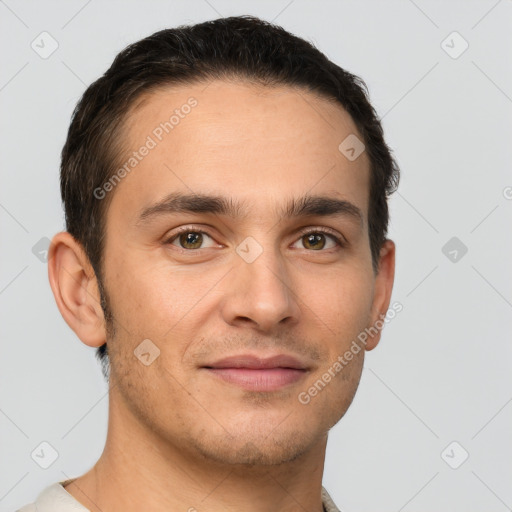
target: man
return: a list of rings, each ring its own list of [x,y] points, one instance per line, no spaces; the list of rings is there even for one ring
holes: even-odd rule
[[[377,345],[393,287],[395,247],[386,237],[388,220],[387,196],[398,185],[399,171],[384,141],[381,126],[359,79],[338,67],[307,42],[255,17],[233,17],[156,33],[119,53],[109,70],[86,90],[74,113],[62,156],[61,183],[67,231],[54,235],[49,253],[49,279],[61,315],[85,345],[97,348],[109,386],[109,422],[106,446],[98,462],[85,475],[52,485],[21,511],[226,511],[338,511],[322,484],[328,430],[344,416],[358,387],[365,353]]]

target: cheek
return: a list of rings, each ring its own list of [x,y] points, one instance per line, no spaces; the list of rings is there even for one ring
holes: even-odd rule
[[[110,284],[110,294],[117,313],[124,318],[127,323],[139,321],[149,314],[156,320],[162,320],[173,317],[183,306],[187,299],[186,295],[190,292],[190,288],[182,285],[174,272],[167,270],[160,265],[151,263],[151,261],[126,260],[112,268]]]
[[[156,344],[169,345],[168,341],[173,340],[172,345],[180,352],[180,348],[175,341],[193,339],[206,314],[211,314],[204,309],[211,303],[209,296],[227,269],[220,268],[203,271],[193,265],[180,267],[172,264],[161,253],[153,257],[149,255],[145,258],[134,258],[130,261],[124,261],[112,269],[109,285],[109,293],[114,316],[125,329],[129,338],[153,339]]]
[[[323,280],[324,286],[309,287],[305,290],[304,295],[306,304],[328,329],[329,333],[336,338],[338,344],[342,344],[358,334],[366,327],[370,316],[373,299],[373,281],[363,269],[357,271],[352,268],[341,268],[337,271],[330,274],[327,279]]]
[[[373,281],[365,270],[351,267],[350,271],[340,272],[330,280],[329,291],[322,300],[319,293],[310,299],[319,303],[319,309],[322,319],[330,328],[329,335],[328,356],[321,368],[313,378],[311,391],[315,394],[315,389],[320,388],[327,382],[326,386],[316,397],[318,407],[331,427],[345,414],[353,399],[360,380],[364,359],[364,349],[358,341],[358,335],[363,332],[369,321],[373,296]]]

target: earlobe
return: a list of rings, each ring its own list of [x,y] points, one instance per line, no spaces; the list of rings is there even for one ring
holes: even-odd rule
[[[48,254],[48,275],[51,287],[58,307],[65,321],[85,345],[97,347],[105,343],[106,337],[103,312],[100,303],[100,298],[96,276],[82,246],[67,232],[60,232],[53,237]]]
[[[367,329],[370,331],[365,349],[369,351],[375,348],[380,340],[382,329],[384,326],[384,318],[386,315],[390,304],[395,272],[395,245],[393,241],[388,239],[383,244],[380,251],[380,256],[379,269],[375,281],[374,297],[371,316],[371,322]]]

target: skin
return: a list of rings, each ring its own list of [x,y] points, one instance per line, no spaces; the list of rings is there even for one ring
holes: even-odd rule
[[[179,510],[322,511],[320,494],[328,430],[346,413],[359,384],[365,353],[363,349],[305,406],[297,398],[317,381],[367,326],[372,326],[389,307],[394,277],[395,245],[390,239],[381,248],[379,274],[373,273],[368,234],[369,161],[366,152],[351,162],[338,150],[339,143],[358,130],[343,108],[309,92],[288,87],[264,87],[241,82],[214,81],[210,83],[162,88],[148,95],[130,115],[125,134],[131,151],[140,147],[155,128],[192,95],[199,103],[115,188],[106,221],[105,281],[117,332],[108,342],[111,365],[108,436],[103,454],[93,468],[65,489],[91,511]],[[49,259],[49,280],[62,316],[84,344],[95,348],[108,340],[96,278],[82,247],[65,231],[54,236]],[[309,366],[301,380],[272,392],[248,391],[212,376],[200,366],[241,352],[267,356],[282,353],[295,355]],[[142,209],[175,191],[223,195],[245,203],[248,216],[238,219],[218,214],[171,213],[141,225],[136,222]],[[290,200],[308,193],[346,199],[361,209],[364,219],[314,216],[284,219],[277,212]],[[199,249],[180,248],[179,239],[167,242],[180,226],[190,226],[189,231],[208,230]],[[349,242],[341,248],[326,234],[315,247],[298,232],[300,228],[331,228]],[[264,250],[254,262],[246,263],[235,250],[250,235]],[[133,355],[135,348],[149,338],[161,353],[148,367]],[[365,350],[376,347],[381,332],[368,340]]]

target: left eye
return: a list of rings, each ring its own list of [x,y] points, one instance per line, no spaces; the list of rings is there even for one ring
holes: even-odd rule
[[[302,242],[306,249],[311,249],[316,251],[321,250],[326,248],[330,249],[337,246],[342,246],[341,241],[337,237],[332,234],[321,231],[310,231],[302,234],[298,242]],[[333,244],[331,247],[326,247],[326,239],[330,239]]]

